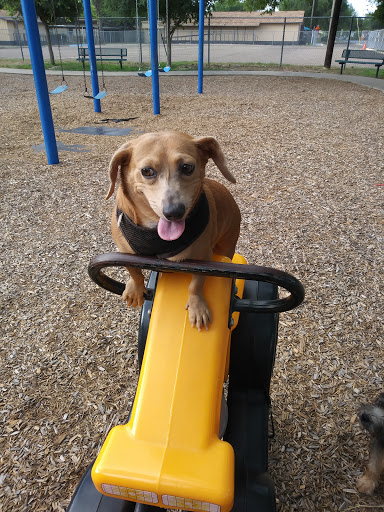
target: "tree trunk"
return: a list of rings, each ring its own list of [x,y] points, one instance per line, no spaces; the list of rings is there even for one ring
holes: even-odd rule
[[[40,18],[43,25],[45,29],[47,38],[47,43],[49,54],[51,66],[55,66],[55,62],[54,55],[52,47],[51,39],[49,29],[48,23],[44,20]]]

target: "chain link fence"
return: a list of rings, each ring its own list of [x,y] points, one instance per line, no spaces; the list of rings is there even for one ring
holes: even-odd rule
[[[325,56],[330,18],[306,18],[295,16],[280,17],[275,15],[272,20],[265,16],[252,16],[245,13],[234,18],[216,13],[213,19],[207,18],[205,23],[204,46],[204,60],[207,65],[263,65],[288,65],[323,66]],[[147,18],[102,18],[94,22],[95,44],[102,47],[118,47],[127,48],[129,62],[137,64],[138,69],[150,62],[149,32]],[[334,61],[341,57],[342,50],[346,48],[359,48],[384,52],[384,29],[373,28],[372,18],[354,18],[340,18],[333,55],[333,65],[338,66]],[[80,19],[77,24],[62,24],[50,28],[50,36],[55,55],[57,55],[59,45],[63,60],[78,59],[78,46],[87,45],[84,21]],[[10,18],[6,23],[0,18],[0,58],[29,58],[29,54],[23,22]],[[189,24],[174,31],[172,35],[172,62],[196,62],[198,58],[198,25]],[[164,63],[167,59],[167,49],[164,24],[158,23],[158,46],[159,60]],[[40,32],[44,58],[48,60],[47,36],[42,25]]]

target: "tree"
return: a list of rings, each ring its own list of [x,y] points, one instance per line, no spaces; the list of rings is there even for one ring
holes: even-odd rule
[[[321,29],[328,30],[329,26],[329,22],[328,19],[320,19],[330,17],[332,13],[333,0],[281,0],[279,9],[283,11],[294,10],[304,10],[306,18],[311,18],[311,22],[307,24],[312,28],[319,25]],[[338,28],[349,29],[349,25],[350,23],[348,19],[343,19],[343,17],[347,17],[356,16],[356,12],[353,7],[353,6],[348,3],[343,1],[341,5],[340,16],[341,18],[339,22]]]
[[[49,30],[49,26],[56,22],[56,19],[63,18],[67,21],[72,21],[77,18],[77,13],[82,11],[82,4],[81,0],[35,0],[36,14],[40,19],[45,29],[47,38],[47,43],[51,65],[54,66],[55,62]],[[8,10],[12,15],[16,14],[20,14],[22,13],[20,0],[0,0],[0,8]]]
[[[244,1],[238,0],[220,0],[216,1],[214,6],[214,10],[219,12],[238,11],[243,11],[245,10]]]
[[[265,12],[272,12],[277,8],[281,11],[301,10],[305,12],[304,16],[307,18],[311,18],[311,28],[319,25],[321,29],[328,30],[329,24],[328,19],[320,19],[330,17],[332,12],[333,0],[249,0],[245,0],[244,4],[247,11],[257,10],[261,10]],[[342,1],[342,4],[340,14],[341,17],[349,17],[357,15],[354,9],[348,2]],[[339,28],[348,28],[349,20],[341,18]],[[312,14],[312,8],[314,9]]]
[[[271,13],[278,9],[280,2],[280,0],[245,0],[244,3],[244,7],[246,11],[262,11],[266,13]]]
[[[376,5],[376,10],[372,13],[374,21],[377,25],[377,28],[382,28],[384,25],[384,0],[373,0],[373,1]]]

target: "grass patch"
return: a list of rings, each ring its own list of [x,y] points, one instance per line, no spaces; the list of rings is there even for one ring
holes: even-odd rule
[[[284,65],[280,67],[278,64],[268,63],[211,63],[210,65],[204,64],[204,70],[221,71],[288,71],[305,72],[332,73],[339,72],[339,66],[328,69],[318,66]],[[103,61],[103,71],[118,72],[123,71],[135,72],[139,71],[140,65],[135,62],[124,62],[122,71],[118,62]],[[20,59],[0,59],[0,67],[18,69],[32,69],[30,60],[21,61]],[[376,68],[370,68],[354,67],[350,65],[342,72],[346,75],[354,75],[370,77],[375,77],[376,73]],[[172,71],[195,71],[199,68],[197,61],[179,61],[172,64]],[[64,71],[82,71],[83,67],[82,63],[75,60],[63,61],[62,66]],[[53,67],[49,61],[45,61],[45,69],[60,71],[62,67],[57,63]],[[141,71],[150,69],[150,63],[146,62],[141,65]],[[85,65],[86,72],[90,70],[88,61]],[[166,66],[166,62],[160,62],[161,69]],[[383,78],[383,72],[379,72],[379,77]],[[102,69],[98,60],[98,70]]]

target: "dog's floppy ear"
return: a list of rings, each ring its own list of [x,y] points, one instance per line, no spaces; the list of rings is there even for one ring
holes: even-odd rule
[[[226,160],[224,155],[218,142],[214,137],[202,137],[194,139],[197,147],[202,153],[205,159],[205,163],[211,158],[219,169],[225,178],[232,183],[236,183],[236,179],[229,170],[226,164]]]
[[[110,162],[109,167],[110,182],[111,182],[109,191],[106,197],[106,201],[111,197],[114,191],[118,173],[119,167],[121,168],[122,166],[127,164],[131,158],[132,148],[131,142],[127,142],[118,149],[114,154]]]

